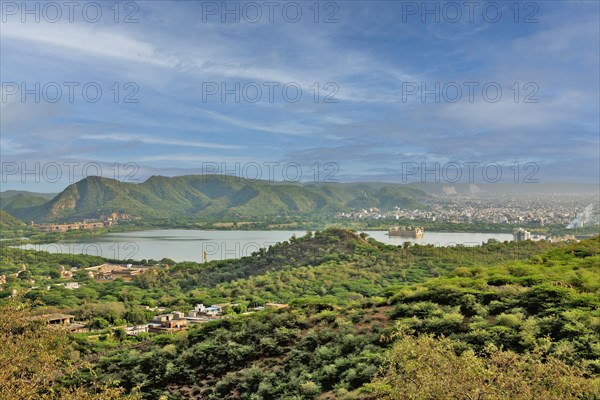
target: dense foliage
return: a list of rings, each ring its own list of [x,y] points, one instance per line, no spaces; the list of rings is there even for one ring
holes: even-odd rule
[[[390,400],[394,399],[421,400],[467,400],[478,399],[501,400],[505,399],[518,400],[542,399],[549,400],[580,399],[578,398],[595,399],[600,395],[600,379],[589,379],[581,368],[566,363],[555,356],[547,354],[544,348],[540,347],[529,353],[521,354],[502,350],[493,345],[488,346],[483,354],[478,355],[469,349],[457,354],[455,341],[447,338],[436,339],[431,335],[423,335],[416,337],[403,334],[396,337],[397,341],[387,355],[384,368],[369,386],[378,398]]]
[[[266,311],[258,314],[206,323],[178,336],[167,335],[154,337],[149,351],[145,342],[133,349],[118,351],[103,359],[99,364],[107,379],[119,379],[126,388],[140,387],[146,399],[154,399],[167,394],[172,398],[209,398],[282,399],[313,398],[321,393],[329,392],[345,397],[369,381],[376,374],[383,343],[379,340],[388,322],[377,309],[339,310],[324,306],[283,312]]]
[[[418,333],[430,333],[447,336],[466,347],[481,351],[491,343],[517,352],[532,351],[549,337],[553,341],[549,351],[568,363],[578,363],[595,373],[600,373],[600,256],[600,237],[534,256],[527,260],[501,263],[492,267],[458,267],[447,276],[431,280],[395,291],[388,302],[395,305],[394,316],[400,326]]]
[[[28,315],[29,307],[25,304],[13,302],[0,303],[0,343],[2,343],[0,353],[0,398],[4,400],[19,400],[23,399],[34,400],[95,400],[138,399],[137,394],[125,395],[123,389],[111,387],[116,382],[104,383],[92,381],[84,385],[76,377],[81,369],[90,368],[89,364],[79,360],[78,352],[73,349],[66,331],[56,327],[51,327]]]
[[[3,296],[18,288],[24,296],[40,304],[36,311],[58,310],[72,312],[80,320],[89,321],[95,332],[75,335],[72,345],[79,355],[97,366],[98,376],[106,383],[117,381],[128,391],[139,389],[146,399],[213,398],[268,399],[371,398],[527,398],[530,393],[541,393],[547,398],[594,398],[593,388],[600,373],[600,237],[571,244],[553,244],[542,242],[493,242],[476,247],[439,248],[419,245],[388,246],[347,230],[331,229],[284,242],[239,260],[216,261],[205,264],[175,263],[166,259],[132,281],[95,282],[80,268],[74,273],[83,286],[73,290],[57,287],[31,289],[63,266],[82,267],[106,261],[88,256],[67,256],[5,248],[0,255],[0,267],[3,272],[16,271],[25,263],[30,276],[9,276]],[[142,306],[159,306],[186,311],[196,303],[239,302],[222,320],[195,325],[189,331],[170,335],[126,337],[118,325],[145,323],[154,313]],[[250,306],[270,301],[289,302],[291,308],[235,316]],[[77,378],[96,385],[95,376],[83,372]],[[427,360],[429,367],[418,369],[420,359]],[[463,372],[436,375],[435,370]],[[453,385],[439,384],[451,380]],[[155,260],[144,260],[150,266]]]

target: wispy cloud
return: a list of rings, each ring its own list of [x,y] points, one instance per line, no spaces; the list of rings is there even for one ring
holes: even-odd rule
[[[285,22],[238,23],[203,22],[197,2],[140,2],[139,24],[87,23],[21,23],[19,18],[2,25],[2,82],[25,82],[30,89],[35,82],[97,82],[104,89],[102,102],[84,102],[80,91],[75,102],[23,101],[19,93],[1,103],[2,159],[34,161],[50,155],[54,159],[121,160],[140,162],[148,171],[159,167],[172,172],[192,169],[198,158],[212,162],[240,160],[310,160],[316,162],[339,161],[349,179],[393,171],[402,160],[460,160],[473,161],[532,160],[544,166],[550,180],[568,163],[577,160],[581,168],[563,168],[576,180],[597,180],[600,102],[598,2],[543,2],[533,24],[514,23],[511,10],[503,4],[505,17],[501,22],[423,22],[417,17],[403,23],[400,2],[339,2],[338,24],[315,24],[311,14],[295,25]],[[455,81],[498,82],[505,90],[499,103],[485,102],[478,93],[475,101],[444,102],[403,101],[403,82],[427,83],[428,87]],[[259,102],[225,100],[219,95],[204,99],[201,90],[204,82],[224,83],[228,88],[249,83],[279,82],[274,102],[267,101],[266,91]],[[538,103],[514,102],[510,84],[532,82],[539,86]],[[121,90],[127,81],[138,84],[137,104],[113,100],[115,83]],[[299,84],[304,95],[296,104],[283,99],[280,86],[292,82]],[[336,83],[335,104],[323,103],[326,83]],[[315,99],[316,86],[321,96]]]
[[[134,39],[127,34],[117,33],[110,29],[95,29],[92,24],[57,23],[57,24],[40,23],[27,24],[11,22],[4,24],[2,34],[4,39],[18,40],[41,45],[58,47],[77,52],[102,57],[107,57],[132,62],[147,63],[164,67],[173,67],[177,64],[175,59],[159,54],[156,48],[150,43]]]
[[[244,146],[221,144],[169,138],[162,138],[146,135],[115,133],[108,134],[86,134],[80,137],[81,139],[88,140],[111,141],[122,142],[128,142],[148,144],[173,146],[190,147],[221,149],[227,149],[231,150],[236,149],[243,149]]]

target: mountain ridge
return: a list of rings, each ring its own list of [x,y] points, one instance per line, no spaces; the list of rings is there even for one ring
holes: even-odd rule
[[[95,176],[91,176],[70,185],[46,203],[11,210],[16,218],[41,222],[58,221],[98,217],[115,211],[143,218],[215,217],[220,218],[245,217],[251,218],[284,215],[302,215],[339,212],[351,208],[373,208],[390,209],[394,207],[418,207],[429,197],[424,191],[399,184],[379,184],[361,183],[353,184],[276,182],[244,179],[232,176],[210,175],[186,175],[173,177],[152,176],[142,183],[131,183]]]

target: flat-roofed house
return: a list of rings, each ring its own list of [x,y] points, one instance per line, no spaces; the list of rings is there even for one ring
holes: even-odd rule
[[[177,331],[182,331],[188,329],[188,321],[183,318],[184,314],[180,312],[174,312],[170,314],[165,314],[154,317],[152,322],[148,326],[148,332],[159,333],[169,333]]]
[[[48,314],[40,315],[39,317],[47,322],[51,325],[66,325],[73,324],[75,320],[75,316],[74,315],[55,313],[53,314]]]

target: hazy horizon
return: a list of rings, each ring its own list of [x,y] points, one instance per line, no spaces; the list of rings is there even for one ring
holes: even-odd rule
[[[419,182],[363,181],[345,182],[341,181],[339,182],[316,182],[319,184],[339,184],[343,185],[360,184],[395,185],[406,185],[424,189],[428,187],[434,188],[452,187],[466,189],[470,187],[474,189],[482,189],[482,193],[503,192],[503,189],[509,188],[508,194],[516,192],[514,189],[525,189],[520,193],[527,193],[548,192],[554,189],[560,192],[566,192],[575,187],[580,189],[585,188],[586,190],[593,189],[593,192],[600,191],[600,185],[596,183],[582,182],[560,182],[538,183],[527,185],[520,183],[514,183],[504,182],[500,183],[486,182]],[[311,181],[298,182],[286,180],[279,181],[264,179],[247,179],[242,176],[230,175],[210,174],[209,176],[221,179],[225,182],[248,182],[257,181],[265,183],[281,184],[285,183],[303,185],[315,183]],[[42,185],[33,187],[34,190],[29,190],[17,188],[5,188],[4,184],[0,193],[23,192],[57,195],[69,186],[87,178],[92,178],[98,176],[89,176],[61,187],[59,186],[54,186],[58,190],[54,192],[50,191],[37,190],[36,189],[45,187]],[[152,177],[157,177],[174,178],[193,175],[202,175],[200,174],[189,174],[187,175],[175,175],[171,176],[159,175],[155,175],[134,181],[128,181],[118,180],[123,183],[142,184]],[[585,192],[575,192],[572,194],[588,194],[591,192],[587,191]],[[491,188],[497,189],[493,191],[487,191]],[[101,177],[108,179],[115,179],[110,177]]]

